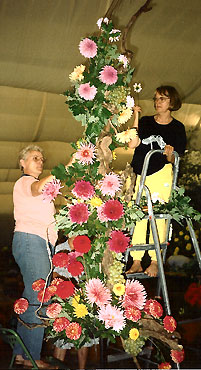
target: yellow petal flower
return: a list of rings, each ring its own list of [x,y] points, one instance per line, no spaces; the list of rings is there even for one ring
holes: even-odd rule
[[[73,71],[69,76],[70,80],[73,81],[77,81],[75,80],[82,81],[80,80],[84,79],[83,73],[86,67],[85,66],[81,64],[80,66],[76,66]]]
[[[74,310],[74,313],[77,318],[81,318],[86,316],[88,314],[88,310],[86,306],[83,304],[77,304]]]
[[[118,296],[120,296],[124,294],[125,292],[125,285],[120,283],[116,283],[113,287],[113,292]]]
[[[113,151],[112,154],[113,160],[116,160],[117,156],[115,151]]]
[[[72,300],[71,304],[74,308],[75,307],[79,304],[80,298],[80,296],[79,295],[75,295]]]
[[[129,337],[133,340],[135,341],[139,336],[139,332],[138,329],[134,328],[132,328],[129,332]]]
[[[93,197],[90,201],[90,204],[95,207],[100,207],[102,204],[103,203],[101,199],[97,197]]]
[[[124,124],[125,123],[131,118],[132,114],[132,110],[129,108],[125,109],[124,109],[120,114],[118,118],[118,122],[121,124]],[[135,131],[134,129],[133,131]]]

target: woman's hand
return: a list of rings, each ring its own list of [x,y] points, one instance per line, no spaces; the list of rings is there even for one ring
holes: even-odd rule
[[[142,111],[141,107],[139,106],[134,106],[133,109],[135,113],[141,113]]]
[[[174,147],[170,145],[166,145],[164,150],[163,154],[166,155],[168,161],[172,163],[174,163],[174,154],[173,156]]]

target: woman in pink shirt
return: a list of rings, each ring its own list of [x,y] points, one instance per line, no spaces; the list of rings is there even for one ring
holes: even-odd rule
[[[13,255],[20,268],[24,283],[24,288],[23,297],[29,301],[29,309],[24,313],[22,318],[24,322],[28,323],[41,324],[40,319],[36,317],[35,312],[39,305],[37,298],[37,292],[33,291],[32,287],[32,283],[36,280],[41,278],[46,279],[50,270],[50,262],[47,244],[49,247],[49,253],[53,255],[53,249],[57,239],[57,235],[54,216],[55,212],[55,208],[53,203],[43,201],[42,191],[45,184],[53,180],[54,176],[50,175],[40,180],[37,178],[42,174],[44,159],[43,152],[40,147],[33,145],[29,145],[20,152],[19,159],[20,166],[23,171],[21,178],[15,183],[13,193],[14,210],[15,226],[12,249]],[[44,328],[39,327],[31,330],[18,322],[17,331],[39,368],[52,369],[57,368],[46,363],[40,359],[41,352],[44,334]],[[16,356],[15,362],[26,367],[31,365],[30,361],[27,359],[20,346],[16,345],[14,352]]]

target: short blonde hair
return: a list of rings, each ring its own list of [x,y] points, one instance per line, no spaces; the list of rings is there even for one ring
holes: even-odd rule
[[[27,146],[20,151],[18,158],[18,162],[21,170],[23,170],[23,168],[20,163],[20,161],[21,159],[26,160],[27,156],[27,154],[31,152],[32,151],[37,151],[41,153],[43,156],[43,149],[40,147],[36,145],[32,144],[31,144]]]

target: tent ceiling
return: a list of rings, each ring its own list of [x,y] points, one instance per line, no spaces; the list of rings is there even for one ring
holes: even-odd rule
[[[81,38],[98,31],[96,21],[105,14],[112,0],[0,0],[0,85],[56,93],[61,93],[69,87],[69,81],[68,76],[75,66],[84,61],[78,50],[78,45]],[[201,34],[200,24],[201,0],[152,0],[153,7],[151,11],[143,14],[139,17],[129,33],[126,47],[134,51],[133,64],[136,68],[134,75],[134,81],[141,82],[143,86],[142,99],[151,99],[156,86],[162,83],[173,84],[179,89],[186,103],[200,104],[201,88],[200,62],[201,58],[200,38]],[[140,6],[144,4],[145,0],[123,0],[115,10],[112,17],[115,27],[123,30],[130,18]]]

